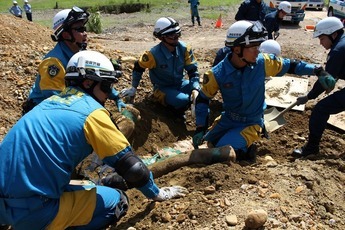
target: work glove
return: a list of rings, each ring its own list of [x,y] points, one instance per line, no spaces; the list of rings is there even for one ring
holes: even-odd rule
[[[159,193],[155,198],[154,196],[153,200],[158,201],[163,201],[168,200],[173,198],[184,197],[189,191],[185,188],[181,186],[173,186],[171,187],[163,187],[159,189]]]
[[[199,91],[195,90],[193,90],[191,94],[190,101],[191,99],[191,114],[192,118],[195,118],[195,114],[196,98],[198,97],[199,93]]]
[[[296,104],[297,106],[300,105],[307,103],[307,102],[309,99],[307,95],[303,95],[305,96],[301,96],[297,98],[297,103]]]
[[[122,108],[126,108],[127,105],[119,98],[116,100],[116,104],[119,112],[121,112]]]
[[[120,93],[121,97],[134,97],[136,92],[136,88],[132,87],[131,88],[125,89],[123,89]]]
[[[203,127],[197,127],[197,128],[193,137],[193,145],[195,149],[198,149],[198,146],[202,144],[204,135],[205,135],[205,128]]]
[[[110,59],[110,61],[111,61],[115,71],[118,70],[122,70],[121,61],[119,59],[115,60],[116,59]]]
[[[316,67],[314,71],[315,75],[317,76],[320,83],[325,90],[327,94],[331,92],[334,88],[336,83],[336,81],[332,75],[331,75],[321,67]]]

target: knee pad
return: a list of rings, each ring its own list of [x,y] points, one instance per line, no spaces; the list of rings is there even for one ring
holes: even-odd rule
[[[149,180],[150,178],[150,172],[149,170],[140,158],[130,151],[129,153],[125,154],[117,163],[115,166],[115,169],[118,174],[124,178],[129,187],[136,187],[136,188],[144,186]]]

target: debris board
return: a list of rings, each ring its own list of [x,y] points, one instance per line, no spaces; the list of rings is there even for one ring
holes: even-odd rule
[[[266,87],[265,94],[265,100],[267,105],[275,107],[286,108],[290,105],[296,101],[297,97],[301,96],[306,94],[308,90],[308,86],[309,78],[304,78],[290,77],[284,76],[282,77],[272,77],[266,82],[265,87]],[[304,111],[306,105],[300,105],[292,108],[294,110],[300,111]]]

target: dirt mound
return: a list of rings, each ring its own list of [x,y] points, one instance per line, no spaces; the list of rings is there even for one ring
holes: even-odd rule
[[[180,185],[187,187],[190,192],[186,197],[161,203],[148,201],[136,190],[128,191],[131,206],[127,215],[116,225],[108,228],[113,229],[187,229],[229,229],[229,219],[235,215],[238,221],[235,229],[242,229],[247,213],[254,209],[264,209],[268,214],[267,229],[344,229],[345,198],[345,165],[342,158],[345,149],[344,132],[330,128],[325,131],[321,145],[321,154],[310,159],[296,160],[291,157],[292,150],[304,143],[308,133],[308,120],[314,103],[310,101],[305,112],[291,111],[284,115],[288,123],[283,127],[258,143],[258,159],[255,165],[237,164],[216,164],[208,166],[196,165],[182,168],[156,179],[159,186]],[[20,117],[21,105],[34,81],[38,65],[43,55],[55,45],[50,38],[51,30],[27,21],[0,14],[0,54],[1,60],[0,83],[0,140]],[[188,111],[186,124],[175,119],[171,112],[153,102],[151,98],[151,85],[146,72],[133,104],[141,111],[141,120],[137,125],[131,142],[137,153],[142,156],[151,156],[164,147],[170,147],[179,141],[190,141],[194,128],[194,123]],[[138,26],[134,24],[125,29],[112,28],[115,34],[90,35],[89,49],[97,50],[113,58],[121,57],[123,61],[124,76],[116,87],[120,90],[129,86],[133,59],[146,49],[156,42],[152,37],[152,22]],[[183,25],[183,40],[192,43],[199,61],[201,74],[210,66],[214,56],[215,47],[223,45],[226,27],[216,30],[213,22],[203,18],[203,27],[188,27],[189,19],[180,19],[180,25]],[[325,61],[326,54],[303,28],[287,26],[281,29],[280,43],[285,56],[320,62]],[[221,104],[215,99],[211,104],[214,111],[210,117],[218,116]],[[223,16],[223,22],[229,24],[233,21],[233,15]],[[142,13],[130,14],[137,21],[142,20]],[[106,106],[115,113],[115,107],[109,102]],[[115,21],[120,21],[123,15],[113,16]]]

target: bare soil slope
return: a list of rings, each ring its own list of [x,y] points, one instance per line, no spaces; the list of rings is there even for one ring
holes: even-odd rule
[[[180,185],[185,186],[190,192],[186,197],[160,203],[154,203],[135,190],[128,191],[131,204],[128,214],[115,226],[109,226],[110,229],[243,229],[247,213],[254,209],[264,209],[269,215],[264,229],[344,229],[345,197],[344,189],[345,177],[344,151],[345,147],[344,132],[330,127],[325,131],[321,146],[321,154],[307,159],[295,159],[291,157],[292,150],[304,143],[308,133],[308,121],[314,102],[308,102],[305,113],[292,111],[284,115],[288,124],[271,134],[270,139],[263,139],[259,144],[257,163],[253,165],[239,164],[216,164],[208,166],[198,165],[182,168],[156,179],[159,186]],[[34,81],[40,59],[54,44],[50,39],[50,30],[34,23],[0,14],[0,56],[1,60],[0,79],[0,140],[20,117],[21,105]],[[174,119],[171,114],[151,100],[151,86],[147,76],[140,85],[134,104],[141,112],[142,120],[138,123],[131,142],[139,155],[143,156],[154,155],[160,148],[173,146],[177,141],[190,140],[194,130],[194,124],[188,111],[186,125]],[[130,77],[132,66],[132,60],[158,42],[152,38],[153,22],[162,15],[151,14],[149,19],[144,19],[148,15],[143,13],[127,15],[106,15],[117,22],[129,18],[137,23],[118,25],[107,29],[107,33],[97,35],[90,33],[89,49],[98,50],[113,58],[122,57],[125,75],[116,87],[120,90],[130,85]],[[210,67],[217,49],[223,45],[227,27],[234,21],[233,12],[223,17],[223,27],[218,29],[214,28],[214,21],[204,19],[201,27],[190,27],[189,17],[183,17],[176,13],[174,17],[180,21],[184,41],[191,44],[199,61],[201,75]],[[308,18],[298,26],[286,24],[281,27],[281,34],[278,40],[282,44],[283,56],[301,59],[312,62],[323,63],[327,53],[318,44],[317,39],[312,39],[312,33],[304,30],[304,24],[314,24],[319,19],[326,16],[326,12],[307,11]],[[211,103],[215,111],[212,116],[216,116],[220,110],[220,103],[216,100]],[[230,227],[227,221],[234,214],[237,218],[237,226]],[[116,109],[110,104],[106,104],[112,110]]]

